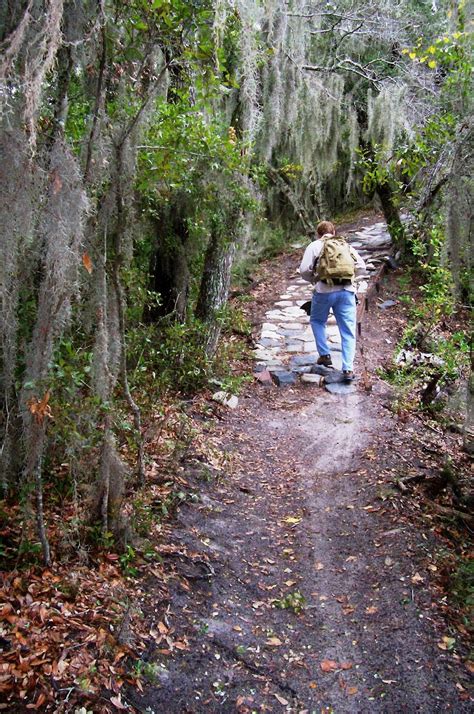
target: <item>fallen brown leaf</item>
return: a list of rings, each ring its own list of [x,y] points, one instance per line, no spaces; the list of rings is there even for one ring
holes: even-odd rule
[[[339,666],[337,662],[332,660],[324,660],[320,662],[320,667],[322,671],[327,673],[335,671],[339,668]]]

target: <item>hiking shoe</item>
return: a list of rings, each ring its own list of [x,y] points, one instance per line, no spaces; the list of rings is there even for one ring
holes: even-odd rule
[[[343,380],[346,381],[353,381],[355,378],[354,374],[352,370],[343,370]]]
[[[332,362],[331,355],[323,355],[318,358],[317,363],[319,365],[321,365],[327,367],[333,367]]]

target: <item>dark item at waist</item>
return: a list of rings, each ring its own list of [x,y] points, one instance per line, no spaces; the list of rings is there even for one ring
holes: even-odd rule
[[[351,285],[352,281],[349,279],[340,279],[334,278],[331,282],[332,285]],[[325,284],[329,284],[330,283],[326,280],[322,279],[321,282]]]

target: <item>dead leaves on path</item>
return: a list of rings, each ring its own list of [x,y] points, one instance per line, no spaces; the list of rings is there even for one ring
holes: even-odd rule
[[[323,673],[327,674],[351,670],[353,666],[353,663],[348,661],[340,663],[334,660],[325,659],[320,662],[320,668]],[[344,680],[342,676],[339,676],[339,686],[347,695],[352,696],[356,695],[358,692],[358,687],[351,686]]]
[[[340,670],[349,670],[353,668],[353,663],[349,662],[345,662],[339,663],[333,660],[326,659],[321,661],[320,668],[323,672],[327,673],[334,672]]]

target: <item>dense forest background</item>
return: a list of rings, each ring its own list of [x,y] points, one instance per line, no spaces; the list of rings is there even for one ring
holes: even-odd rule
[[[410,340],[432,340],[442,319],[472,299],[472,8],[462,0],[428,0],[311,2],[272,0],[6,0],[0,10],[0,79],[1,121],[0,149],[1,433],[0,467],[2,498],[20,507],[23,530],[20,545],[7,542],[4,555],[15,558],[18,546],[24,556],[39,546],[45,563],[52,562],[43,494],[57,493],[75,503],[77,520],[104,541],[126,542],[129,525],[121,507],[125,485],[144,486],[143,417],[170,393],[186,395],[213,380],[230,383],[228,347],[219,335],[239,328],[240,313],[226,304],[232,280],[243,287],[259,259],[276,253],[298,236],[311,237],[315,223],[374,202],[383,210],[401,259],[415,266],[424,286],[425,303],[419,306]],[[465,334],[436,345],[452,358],[468,348]],[[474,423],[471,376],[465,444],[472,452]],[[401,209],[409,215],[409,222],[400,220]]]

